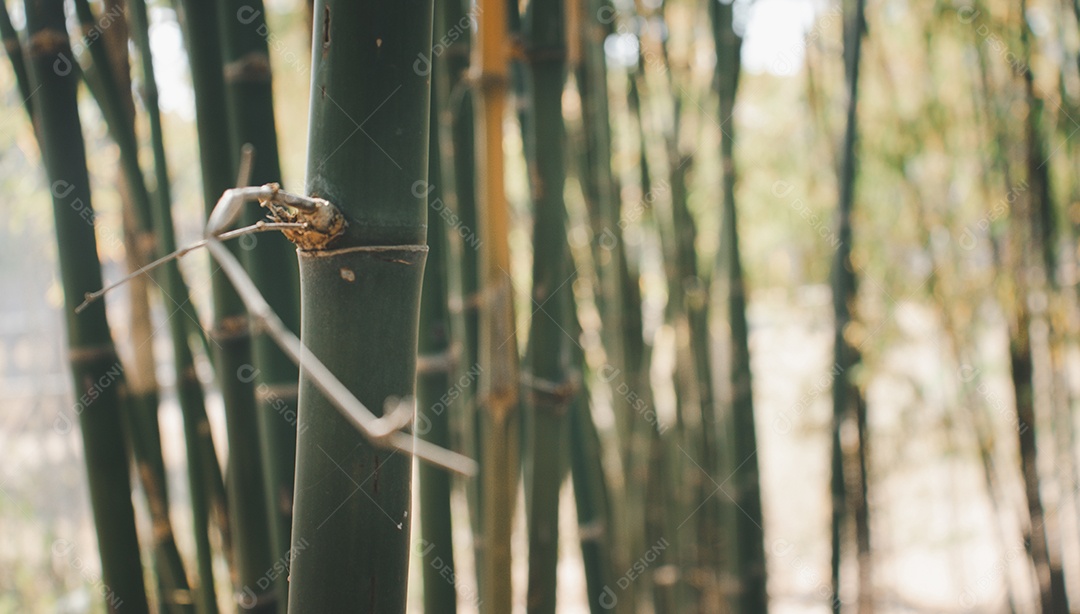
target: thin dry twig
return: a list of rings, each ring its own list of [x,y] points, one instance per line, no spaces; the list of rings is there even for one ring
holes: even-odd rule
[[[402,430],[412,422],[415,403],[411,397],[388,403],[387,412],[381,417],[375,415],[349,391],[318,358],[282,322],[260,293],[237,259],[219,240],[230,223],[237,218],[244,204],[256,199],[265,205],[286,206],[308,212],[328,210],[335,215],[340,215],[332,205],[323,199],[315,199],[283,192],[274,183],[263,186],[231,189],[225,192],[210,215],[206,230],[206,242],[208,249],[232,283],[258,328],[268,334],[296,364],[300,366],[316,386],[369,441],[376,445],[397,449],[449,470],[468,476],[477,473],[477,463],[472,459],[420,439]]]

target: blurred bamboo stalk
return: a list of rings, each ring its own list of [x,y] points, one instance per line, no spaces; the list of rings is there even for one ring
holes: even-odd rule
[[[211,272],[214,312],[211,339],[214,348],[216,373],[225,408],[229,454],[226,485],[229,530],[232,541],[230,556],[235,601],[242,611],[271,612],[283,607],[272,590],[259,583],[278,557],[272,554],[259,436],[249,320],[241,300],[224,274],[215,266]],[[235,161],[230,139],[219,22],[216,4],[207,0],[182,0],[180,16],[185,35],[195,97],[197,131],[205,208],[208,216],[221,194],[235,183]],[[236,254],[238,248],[229,246]]]
[[[416,433],[423,439],[444,448],[451,448],[451,418],[446,397],[456,384],[451,381],[458,372],[461,345],[453,342],[451,315],[449,310],[450,230],[441,212],[446,207],[445,194],[453,189],[453,181],[447,182],[440,142],[440,118],[448,112],[450,73],[446,57],[427,57],[432,65],[427,184],[421,192],[426,193],[428,212],[427,241],[429,252],[425,268],[421,298],[417,366],[417,404]],[[456,583],[447,579],[457,575],[454,558],[451,501],[452,479],[448,473],[425,463],[419,466],[420,496],[420,521],[424,611],[455,614],[457,605]],[[459,2],[445,2],[435,8],[433,19],[433,47],[448,30],[448,19]],[[425,185],[417,182],[413,191]]]
[[[1038,444],[1033,354],[1037,349],[1032,338],[1032,322],[1041,315],[1032,313],[1030,298],[1033,294],[1045,292],[1046,280],[1053,272],[1053,261],[1046,246],[1051,236],[1050,191],[1040,130],[1042,106],[1036,93],[1031,66],[1031,33],[1026,19],[1027,1],[1021,0],[1018,23],[1026,110],[1024,129],[1024,166],[1028,187],[1019,199],[1010,218],[1008,244],[1012,267],[1017,272],[1009,324],[1009,346],[1010,364],[1018,422],[1017,437],[1029,522],[1025,538],[1034,567],[1041,608],[1046,612],[1065,612],[1069,609],[1056,526],[1056,512],[1046,513],[1037,464]]]
[[[566,43],[563,0],[532,0],[524,18],[529,101],[525,137],[534,208],[533,243],[532,304],[536,306],[531,317],[526,365],[528,369],[521,374],[525,400],[527,444],[526,476],[529,549],[529,570],[526,605],[529,612],[554,614],[556,606],[559,523],[559,499],[569,440],[567,415],[580,392],[579,342],[568,333],[576,328],[570,325],[575,310],[573,287],[576,276],[569,266],[572,262],[566,228],[567,213],[563,199],[565,176],[565,133],[562,104],[566,75]]]
[[[851,4],[845,6],[844,54],[847,91],[847,110],[839,179],[839,187],[837,244],[832,271],[834,322],[834,377],[832,381],[833,410],[830,490],[832,511],[831,561],[832,611],[837,614],[841,612],[840,581],[843,537],[850,516],[855,525],[858,578],[858,605],[860,613],[869,613],[873,607],[873,590],[870,570],[866,472],[866,432],[865,403],[853,372],[861,358],[853,339],[851,326],[858,282],[851,256],[853,239],[852,220],[857,163],[859,81],[862,39],[865,31],[865,0],[851,0]],[[845,445],[841,437],[846,424],[854,424],[857,437],[853,444]]]
[[[169,319],[177,397],[182,411],[187,455],[188,478],[196,553],[197,576],[192,577],[191,588],[195,595],[194,602],[200,614],[212,614],[218,611],[213,572],[213,552],[209,541],[210,510],[208,482],[222,480],[205,406],[203,389],[195,370],[189,331],[191,320],[173,315]],[[171,212],[172,198],[149,34],[149,19],[145,0],[131,0],[130,9],[134,38],[139,54],[142,71],[141,92],[148,119],[154,164],[155,188],[151,211],[159,255],[176,251],[175,233]],[[166,264],[161,274],[163,284],[170,299],[188,305],[190,298],[187,287],[176,262]]]
[[[479,26],[473,52],[472,76],[478,96],[475,100],[477,139],[477,182],[478,224],[481,238],[479,352],[480,381],[482,482],[481,486],[483,542],[481,556],[480,591],[484,612],[507,612],[512,609],[511,536],[517,490],[518,444],[518,359],[508,241],[509,217],[504,185],[503,140],[503,123],[508,80],[507,0],[479,0]]]
[[[0,1],[0,40],[3,44],[12,67],[19,93],[22,98],[22,103],[32,124],[36,128],[32,98],[33,93],[31,80],[27,67],[27,63],[19,37],[11,21],[6,5],[6,1]]]
[[[236,157],[246,144],[255,148],[248,184],[281,183],[281,178],[271,77],[266,10],[261,0],[225,0],[217,3],[231,152]],[[264,332],[253,337],[254,378],[256,389],[256,417],[270,535],[271,559],[279,559],[290,550],[296,442],[296,425],[298,368]],[[280,233],[263,234],[241,255],[245,266],[256,286],[289,329],[298,334],[300,325],[298,264],[294,246]],[[281,610],[287,601],[287,584],[285,574],[278,574],[273,582]],[[247,208],[244,224],[253,224],[264,217],[261,208]]]
[[[468,0],[450,0],[437,3],[436,16],[439,26],[433,29],[433,40],[445,46],[439,54],[433,47],[431,61],[437,79],[445,78],[447,83],[441,84],[443,103],[433,94],[432,104],[439,104],[440,146],[442,167],[440,192],[445,208],[435,213],[457,213],[457,227],[449,230],[447,290],[450,294],[451,330],[458,352],[454,376],[470,382],[461,392],[460,406],[451,423],[451,432],[459,441],[460,450],[475,459],[482,468],[481,429],[475,378],[479,364],[480,293],[479,288],[479,252],[482,241],[478,234],[477,205],[476,141],[474,95],[468,75],[470,62],[472,29],[476,24],[477,8]],[[482,567],[483,549],[483,533],[481,527],[481,480],[468,480],[463,485],[467,501],[476,569]],[[482,585],[482,575],[477,571],[477,582]]]
[[[110,333],[103,301],[77,316],[70,308],[87,292],[101,286],[101,273],[93,224],[87,223],[83,213],[92,211],[84,145],[76,98],[78,81],[65,24],[64,6],[62,0],[28,1],[24,3],[27,17],[29,65],[35,82],[35,106],[43,159],[50,180],[64,294],[69,352],[95,526],[97,532],[102,566],[102,581],[109,591],[103,595],[110,609],[146,613],[148,608],[132,502],[122,403],[123,374]],[[72,426],[68,416],[57,417],[56,426],[64,431]]]
[[[720,268],[727,276],[721,281],[726,297],[730,357],[728,361],[731,399],[725,399],[726,410],[717,409],[718,438],[722,445],[719,477],[731,478],[733,495],[724,494],[722,529],[731,533],[730,568],[722,570],[722,578],[731,577],[735,593],[727,596],[734,612],[767,614],[766,565],[758,448],[753,400],[746,290],[741,261],[735,199],[736,172],[734,148],[736,98],[741,68],[742,39],[734,30],[732,5],[713,2],[709,3],[717,58],[716,81],[719,97],[719,126],[721,133],[722,196]]]
[[[158,415],[159,398],[152,344],[152,329],[147,278],[141,276],[132,280],[130,287],[132,363],[127,367],[130,410],[127,415],[132,433],[132,444],[138,477],[147,499],[152,525],[151,543],[161,606],[171,611],[185,611],[191,608],[188,577],[176,544],[169,512],[169,502]],[[138,145],[135,133],[135,107],[131,93],[130,66],[127,52],[128,30],[122,6],[114,0],[105,3],[105,9],[111,16],[108,28],[103,29],[86,0],[76,0],[75,6],[84,34],[84,42],[90,50],[92,65],[85,75],[106,118],[111,134],[121,150],[123,180],[120,192],[123,205],[124,241],[129,272],[137,270],[152,258],[157,240],[150,221],[150,197],[138,159]],[[88,38],[89,32],[102,31],[102,44],[92,45]]]

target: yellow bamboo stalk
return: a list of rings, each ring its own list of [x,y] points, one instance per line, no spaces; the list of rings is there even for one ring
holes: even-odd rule
[[[510,612],[512,607],[511,554],[510,542],[516,489],[518,440],[517,411],[518,361],[510,270],[509,219],[505,195],[502,127],[507,90],[509,49],[505,0],[479,0],[479,25],[473,57],[472,77],[479,95],[476,102],[477,148],[478,223],[482,239],[480,258],[482,277],[479,353],[481,371],[480,400],[482,407],[482,533],[480,560],[480,585],[484,612]]]

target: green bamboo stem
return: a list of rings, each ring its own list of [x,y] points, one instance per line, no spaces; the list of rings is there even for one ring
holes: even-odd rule
[[[719,92],[719,122],[724,128],[721,138],[722,183],[722,252],[727,270],[726,288],[727,312],[730,334],[730,413],[722,418],[720,426],[727,436],[721,438],[727,448],[723,455],[722,476],[732,476],[734,510],[727,510],[734,522],[724,517],[724,529],[733,529],[733,572],[738,577],[737,589],[731,600],[735,611],[765,614],[768,610],[762,504],[753,399],[746,306],[746,289],[742,270],[735,200],[734,114],[741,63],[741,39],[733,28],[733,8],[730,4],[710,3],[714,40],[717,56],[717,85]]]
[[[525,17],[529,92],[531,101],[526,138],[534,208],[532,299],[538,307],[531,318],[527,359],[528,371],[522,374],[527,418],[528,447],[526,474],[529,556],[527,611],[540,614],[556,612],[559,498],[568,432],[566,415],[578,393],[580,375],[571,363],[577,341],[566,333],[574,308],[571,262],[565,222],[567,215],[563,197],[565,177],[564,159],[565,133],[562,112],[562,96],[566,75],[566,46],[562,0],[533,0]]]
[[[210,507],[203,475],[221,477],[205,407],[202,386],[196,374],[190,345],[188,319],[174,315],[169,320],[177,394],[183,417],[187,456],[189,487],[192,512],[198,575],[192,578],[191,588],[195,595],[194,602],[200,614],[211,614],[217,611],[213,571],[213,555],[209,540]],[[132,0],[130,5],[134,39],[139,51],[142,74],[142,95],[149,123],[156,183],[151,212],[159,253],[171,253],[177,248],[171,214],[171,186],[167,165],[149,35],[149,22],[145,0]],[[175,262],[169,262],[160,275],[170,297],[186,304],[189,300],[187,287]]]
[[[214,326],[211,336],[216,356],[215,367],[225,406],[229,455],[226,486],[232,548],[233,578],[236,602],[241,611],[274,612],[281,607],[275,591],[266,586],[265,577],[280,556],[273,554],[260,447],[252,359],[252,341],[247,314],[239,297],[223,273],[215,267],[211,274],[214,308]],[[210,214],[220,195],[235,182],[234,153],[231,147],[216,5],[208,0],[183,0],[181,13],[195,93],[200,162],[206,211]]]
[[[21,43],[8,13],[5,2],[0,2],[0,41],[4,46],[12,67],[24,106],[32,125],[35,124],[32,97],[33,91]]]
[[[228,0],[217,3],[221,33],[222,55],[231,141],[230,152],[237,156],[245,143],[254,146],[254,154],[249,181],[251,185],[281,183],[281,179],[264,6],[261,0]],[[290,549],[296,441],[296,415],[298,368],[265,333],[254,336],[254,356],[258,425],[273,552],[276,559]],[[251,249],[245,251],[243,261],[254,283],[289,329],[299,333],[299,273],[294,247],[278,232],[261,236]],[[285,574],[278,574],[274,582],[279,601],[284,604],[288,598]],[[263,216],[259,208],[248,208],[244,223],[253,224]]]
[[[678,83],[665,40],[661,43],[665,65],[665,79],[671,94],[671,120],[662,130],[662,142],[667,164],[670,198],[660,201],[665,209],[657,220],[668,285],[667,313],[675,328],[675,380],[678,436],[670,439],[678,443],[675,452],[669,451],[670,469],[684,486],[675,493],[688,514],[702,501],[701,509],[694,514],[696,532],[687,532],[678,545],[685,568],[680,580],[685,598],[697,601],[701,609],[720,600],[720,574],[727,566],[731,535],[723,529],[723,519],[730,514],[729,506],[721,502],[722,493],[714,493],[720,470],[721,449],[714,396],[708,325],[708,279],[699,272],[696,248],[697,233],[696,222],[689,208],[688,174],[693,162],[693,151],[687,152],[681,134],[687,130],[684,100],[689,94]]]
[[[161,449],[158,415],[158,391],[150,342],[151,329],[146,279],[140,277],[130,285],[132,309],[132,335],[135,348],[133,362],[129,371],[127,392],[131,409],[125,416],[130,423],[138,477],[145,493],[152,522],[152,546],[162,605],[172,611],[184,611],[190,601],[187,575],[175,541],[170,518],[165,469]],[[129,253],[129,270],[138,269],[148,258],[154,242],[148,219],[150,199],[139,163],[134,127],[134,103],[130,93],[127,50],[127,23],[119,14],[102,35],[102,42],[95,45],[86,33],[83,42],[91,51],[92,65],[85,75],[107,120],[110,133],[121,148],[122,174],[127,188],[123,193],[125,202],[124,241]],[[84,32],[100,31],[96,17],[85,0],[77,0],[75,6]],[[117,10],[114,4],[106,3],[106,10]]]
[[[858,364],[859,352],[845,337],[845,331],[853,320],[851,310],[857,291],[857,279],[851,259],[852,235],[851,223],[856,175],[858,87],[865,6],[865,0],[854,0],[854,10],[848,14],[845,42],[845,60],[848,96],[844,143],[841,153],[838,214],[837,246],[832,270],[834,321],[834,362],[838,375],[833,378],[832,391],[833,400],[831,502],[832,508],[831,563],[832,611],[839,614],[842,606],[839,593],[842,536],[850,505],[847,481],[850,463],[845,462],[845,455],[841,445],[841,430],[845,422],[854,420],[860,427],[864,420],[857,415],[862,404],[859,398],[860,394],[852,379],[852,368]],[[863,585],[859,590],[861,596],[872,587]],[[860,433],[860,448],[864,444]]]
[[[594,614],[611,611],[610,595],[618,588],[615,584],[617,576],[611,541],[614,537],[609,524],[611,499],[603,467],[600,438],[590,413],[588,395],[580,393],[571,407],[572,416],[569,440],[571,456],[571,474],[578,520],[578,531],[586,577],[587,595],[590,611]],[[621,613],[625,609],[614,610]]]
[[[580,36],[582,60],[576,80],[582,103],[582,121],[585,137],[582,161],[581,182],[594,233],[594,254],[599,282],[598,304],[603,320],[602,336],[608,363],[621,370],[629,367],[623,338],[626,329],[622,298],[626,265],[625,244],[622,239],[621,206],[611,164],[611,132],[608,103],[607,74],[603,45],[607,31],[598,17],[613,9],[606,0],[587,0],[580,3],[583,14]],[[633,420],[632,410],[622,395],[612,394],[623,463],[629,463],[629,435]]]
[[[69,351],[91,495],[91,502],[102,564],[102,581],[109,591],[104,597],[113,611],[149,612],[132,505],[121,401],[122,374],[106,320],[104,303],[100,303],[80,314],[65,308]],[[92,211],[84,145],[77,109],[77,76],[71,71],[72,52],[66,31],[63,2],[52,1],[25,2],[28,28],[28,60],[37,87],[35,100],[43,158],[50,181],[65,302],[69,307],[81,300],[82,295],[102,285],[93,226],[82,215]]]
[[[458,371],[457,361],[460,345],[452,343],[448,287],[450,248],[447,224],[442,215],[429,215],[427,239],[429,254],[424,274],[420,313],[417,378],[417,431],[420,437],[443,448],[450,448],[450,417],[445,399],[452,387],[451,377]],[[453,526],[450,500],[452,485],[451,477],[445,472],[426,463],[419,465],[421,525],[424,612],[456,612],[457,595],[454,582],[447,579],[456,577],[453,548]],[[451,79],[445,58],[431,58],[435,65],[431,80],[427,199],[429,210],[438,211],[445,207],[443,159],[440,143],[439,119],[448,103],[448,85]],[[448,29],[447,10],[435,9],[433,20],[434,44]],[[445,5],[460,5],[456,1]]]
[[[1013,267],[1022,273],[1016,276],[1016,290],[1009,330],[1010,363],[1017,417],[1021,428],[1017,429],[1018,444],[1029,522],[1025,538],[1034,567],[1041,609],[1048,612],[1069,611],[1068,598],[1057,544],[1053,542],[1054,511],[1047,514],[1043,501],[1037,465],[1038,439],[1035,410],[1033,348],[1031,336],[1032,315],[1028,298],[1031,292],[1044,290],[1045,282],[1052,270],[1052,258],[1047,245],[1050,214],[1048,175],[1045,166],[1040,123],[1041,104],[1035,91],[1034,78],[1030,68],[1031,52],[1030,31],[1025,19],[1027,4],[1025,0],[1020,3],[1019,31],[1024,67],[1022,76],[1028,113],[1024,127],[1024,164],[1030,191],[1021,198],[1010,220],[1009,246],[1014,258]]]
[[[653,545],[670,533],[670,518],[675,511],[667,509],[672,497],[664,491],[670,485],[666,479],[670,469],[665,453],[672,437],[663,438],[665,430],[658,421],[644,428],[634,428],[632,435],[636,457],[632,475],[641,475],[644,482],[642,509],[645,543]],[[638,275],[634,274],[624,290],[624,302],[627,306],[628,354],[636,368],[630,375],[636,390],[640,390],[644,405],[655,411],[650,382],[650,361],[651,349],[643,337],[640,285],[635,282]],[[662,182],[654,188],[648,154],[649,138],[645,127],[642,94],[644,90],[644,62],[640,59],[636,70],[628,79],[628,102],[639,137],[640,186],[643,198],[655,202],[670,185]],[[677,593],[674,589],[674,582],[653,582],[651,587],[654,609],[659,612],[678,612]],[[665,551],[658,564],[673,565],[677,560],[676,553]],[[658,221],[651,208],[644,213],[642,223],[658,226]],[[632,326],[637,334],[629,332]]]
[[[608,79],[604,42],[612,24],[600,21],[602,16],[615,14],[609,0],[583,0],[578,2],[580,31],[576,33],[580,56],[575,79],[581,102],[581,119],[584,141],[580,154],[580,180],[593,234],[593,258],[596,268],[596,303],[602,319],[601,336],[608,368],[632,374],[638,367],[629,353],[627,337],[635,319],[627,314],[628,305],[624,301],[624,289],[630,284],[618,186],[612,170],[612,141],[608,95]],[[612,528],[619,536],[614,540],[616,564],[623,569],[630,564],[634,554],[645,547],[643,528],[644,520],[642,493],[631,488],[623,488],[619,495],[621,503],[612,507]],[[625,484],[642,459],[635,458],[634,432],[641,427],[626,395],[612,389],[611,394],[621,466]],[[632,611],[637,596],[646,592],[648,584],[647,580],[634,584],[632,592],[623,596],[622,600]]]
[[[508,82],[507,51],[507,8],[505,0],[482,0],[478,6],[480,23],[474,48],[473,70],[477,76],[475,105],[477,130],[478,224],[482,241],[479,261],[482,298],[480,308],[479,347],[481,422],[481,456],[484,469],[481,483],[483,545],[480,591],[485,612],[506,612],[512,608],[511,535],[517,487],[518,448],[518,360],[508,242],[509,220],[503,177],[503,118]]]
[[[315,18],[307,188],[309,194],[333,201],[350,225],[328,249],[300,249],[302,341],[366,405],[378,413],[390,399],[414,395],[419,301],[426,251],[426,198],[413,192],[414,182],[427,180],[429,79],[413,70],[413,61],[431,47],[432,0],[361,2],[323,0],[315,3]],[[411,457],[370,444],[316,388],[305,369],[301,369],[295,498],[292,534],[294,548],[311,549],[311,554],[297,553],[290,572],[289,608],[293,613],[355,611],[404,612],[406,604],[411,492]]]
[[[444,199],[455,204],[451,209],[457,212],[460,222],[457,235],[461,237],[459,245],[460,323],[455,334],[461,345],[461,358],[458,371],[459,377],[479,366],[480,296],[479,250],[480,244],[477,204],[476,140],[474,94],[467,80],[472,31],[470,26],[460,26],[473,18],[465,9],[469,0],[440,2],[438,8],[446,13],[445,22],[447,28],[457,28],[460,35],[443,54],[446,60],[448,106],[446,123],[449,127],[449,156],[445,162],[452,165],[453,193],[444,193]],[[483,469],[478,392],[475,386],[469,386],[464,394],[457,429],[461,434],[463,450],[472,455]],[[483,563],[482,496],[482,480],[469,480],[464,486],[468,503],[470,523],[474,540],[475,568],[480,569]],[[477,573],[478,584],[483,585],[482,573]]]

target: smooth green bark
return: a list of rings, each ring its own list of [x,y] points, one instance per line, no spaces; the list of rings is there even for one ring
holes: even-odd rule
[[[230,132],[230,152],[237,157],[244,144],[250,144],[254,149],[249,185],[260,185],[282,182],[274,110],[265,8],[260,0],[223,0],[218,3],[224,77]],[[256,334],[253,341],[258,428],[272,549],[276,560],[290,549],[295,458],[298,368],[267,334]],[[299,275],[295,248],[281,233],[264,233],[242,254],[245,267],[259,291],[290,330],[299,332]],[[277,574],[274,583],[279,601],[284,603],[288,597],[285,574]],[[250,225],[266,217],[262,208],[248,207],[242,220]]]
[[[223,273],[214,266],[211,275],[214,310],[211,344],[214,350],[216,372],[225,407],[229,455],[226,486],[232,547],[233,576],[237,606],[244,612],[274,612],[279,608],[275,593],[262,582],[280,555],[273,555],[260,448],[252,357],[252,341],[247,314],[236,292]],[[182,0],[181,22],[185,32],[196,102],[196,116],[205,206],[208,216],[222,193],[235,182],[234,152],[231,147],[216,4],[207,0]],[[236,244],[228,246],[235,251],[239,249]]]
[[[29,0],[25,3],[28,28],[28,60],[37,90],[33,98],[39,124],[42,155],[50,182],[64,295],[69,354],[74,383],[75,397],[89,482],[91,502],[102,565],[102,580],[108,591],[104,596],[110,611],[149,612],[131,498],[130,477],[121,398],[125,381],[108,328],[103,301],[94,304],[78,315],[72,310],[85,294],[101,287],[102,278],[97,252],[84,143],[77,108],[77,74],[65,26],[63,3],[59,0]],[[68,556],[73,545],[59,541],[52,547],[59,556]],[[62,432],[72,426],[71,418],[63,413],[55,423]]]
[[[347,219],[348,229],[326,250],[300,250],[302,341],[370,410],[381,415],[388,401],[414,395],[419,299],[426,252],[426,195],[412,191],[415,181],[427,181],[430,85],[426,76],[412,70],[415,59],[431,49],[432,0],[385,0],[367,3],[327,0],[316,2],[307,181],[307,194],[331,201]],[[292,535],[294,556],[290,574],[289,609],[295,613],[359,611],[397,613],[405,611],[409,549],[411,489],[411,457],[372,445],[322,395],[301,367],[295,498]]]
[[[448,287],[450,249],[447,225],[442,213],[447,206],[443,199],[444,180],[439,142],[439,118],[447,103],[449,78],[445,62],[431,58],[437,66],[432,75],[429,136],[428,184],[414,183],[414,190],[426,192],[429,210],[438,214],[429,216],[427,239],[429,253],[424,273],[420,312],[417,378],[417,435],[443,448],[450,448],[450,420],[448,396],[458,385],[451,379],[456,371],[460,345],[452,343]],[[424,463],[419,466],[421,544],[418,554],[422,559],[424,611],[454,613],[456,609],[455,571],[450,497],[452,488],[451,476],[439,468]],[[435,10],[433,34],[436,43],[446,28],[446,10]]]
[[[190,321],[178,314],[168,320],[173,343],[173,363],[176,375],[177,396],[182,410],[187,453],[188,475],[196,553],[197,575],[192,578],[191,589],[195,593],[194,602],[199,613],[217,612],[209,531],[210,510],[204,476],[220,474],[205,406],[202,386],[195,371],[189,336]],[[149,21],[145,0],[131,0],[132,33],[139,51],[142,74],[142,95],[149,123],[156,184],[151,211],[159,255],[169,253],[177,249],[171,213],[171,186],[167,167],[157,90],[149,37]],[[168,262],[160,274],[170,299],[186,304],[190,301],[187,287],[175,262]],[[208,458],[212,462],[206,467]]]

